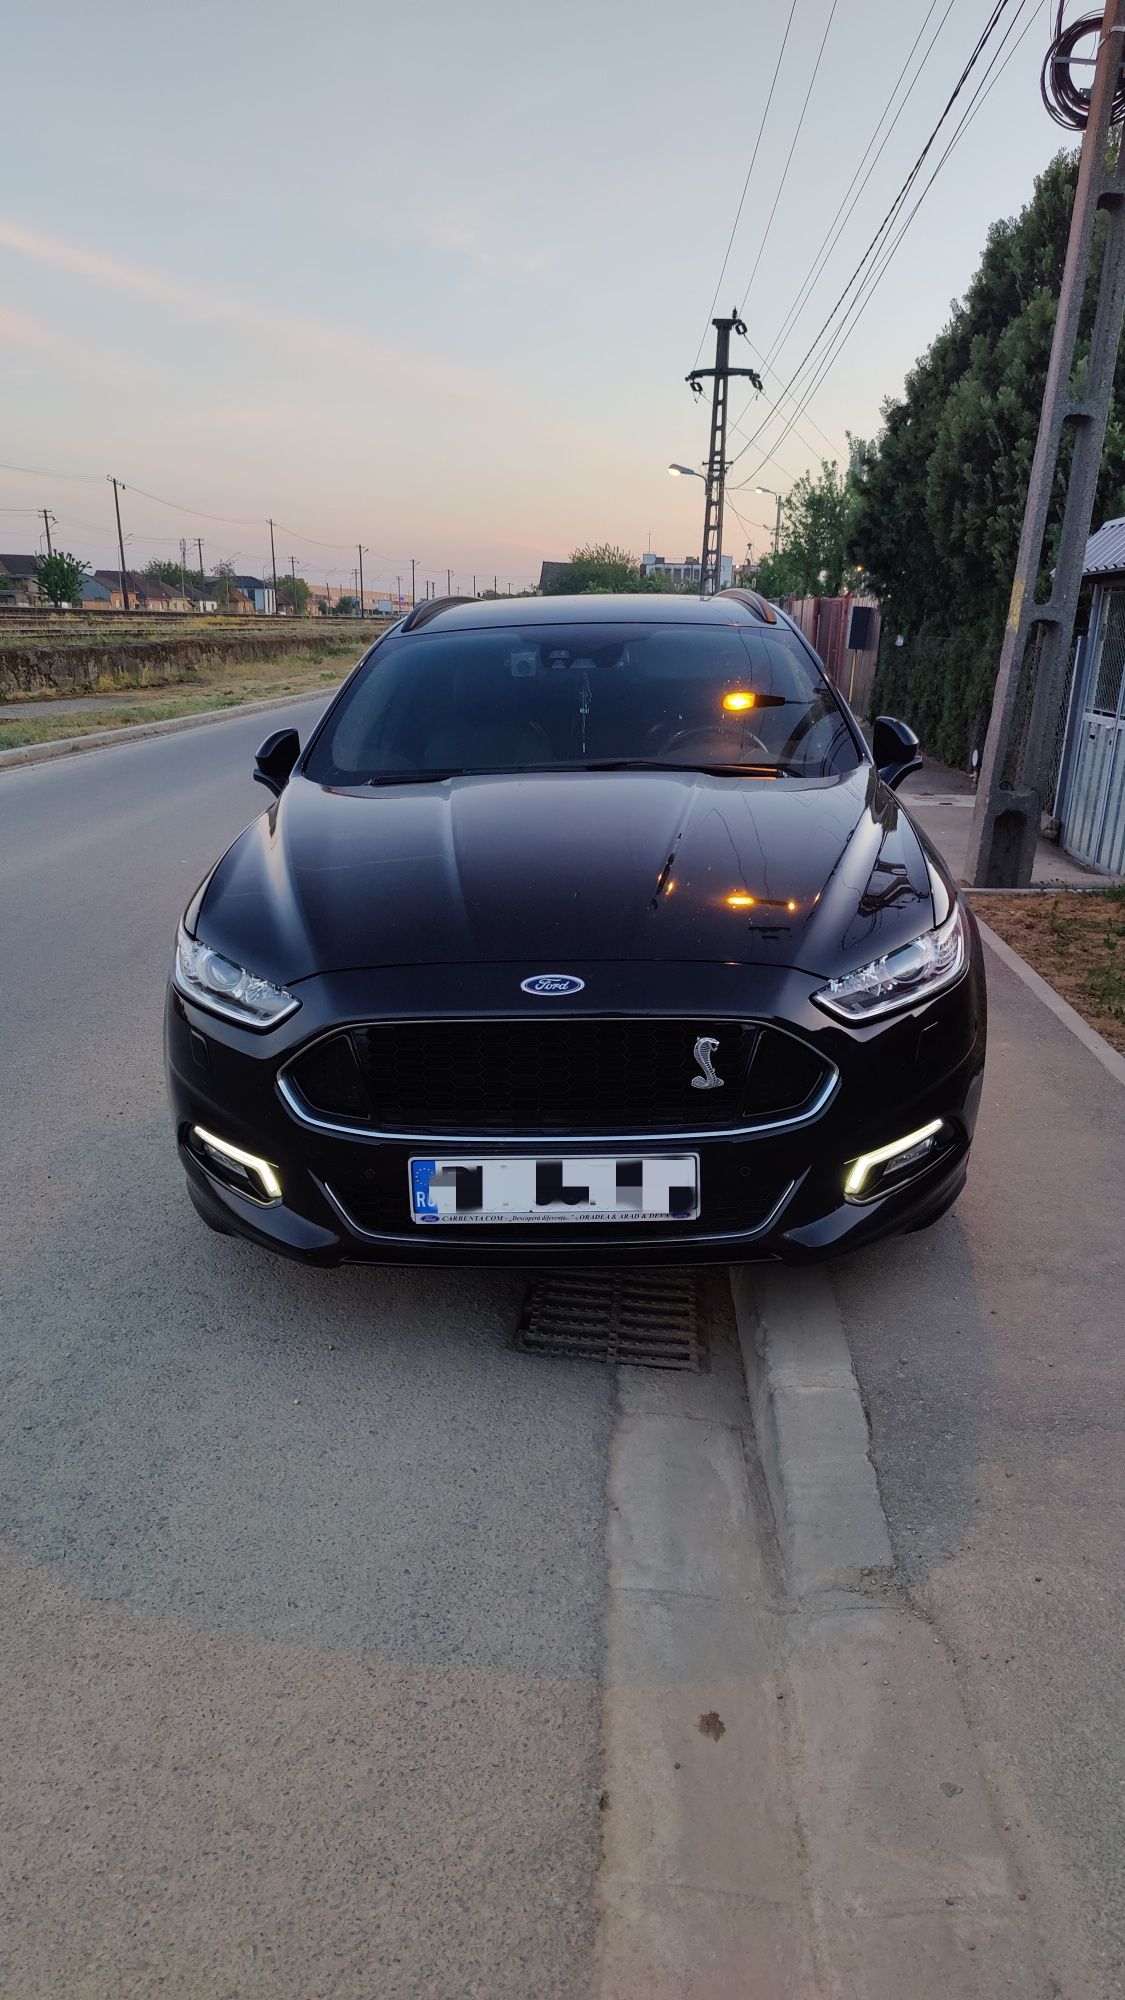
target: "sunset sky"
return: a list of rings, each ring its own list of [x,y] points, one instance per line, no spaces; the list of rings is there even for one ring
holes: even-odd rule
[[[137,566],[202,534],[206,559],[260,571],[268,562],[267,514],[278,520],[278,566],[294,555],[311,581],[347,582],[362,539],[367,579],[389,587],[416,555],[422,578],[524,583],[579,541],[606,539],[679,557],[699,544],[702,487],[665,474],[670,458],[697,464],[706,449],[706,415],[683,382],[699,348],[789,11],[788,0],[716,0],[705,16],[664,0],[378,4],[203,0],[188,12],[111,0],[97,11],[63,0],[10,31],[0,146],[0,348],[4,376],[0,548],[37,548],[35,507],[52,508],[58,541],[96,565],[117,561],[109,472],[124,480],[129,561]],[[924,20],[910,75],[939,29],[917,86],[765,383],[776,401],[896,194],[971,50],[987,11],[978,0],[839,0],[768,238],[762,241],[833,0],[799,0],[718,306],[744,305],[755,348],[769,353]],[[785,422],[758,398],[732,448],[768,421],[733,475],[784,489],[810,462],[845,450],[845,429],[865,436],[971,275],[991,221],[1018,209],[1062,138],[1039,104],[1038,74],[1049,26],[1043,0],[1011,0],[1013,56],[934,184],[861,321],[805,414],[766,461]],[[773,502],[736,491],[726,548],[765,547]]]

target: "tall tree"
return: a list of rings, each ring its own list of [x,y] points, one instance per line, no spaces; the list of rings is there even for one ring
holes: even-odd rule
[[[640,570],[635,558],[626,550],[605,543],[583,546],[574,550],[553,584],[549,585],[545,594],[578,594],[592,592],[629,591],[637,587]]]
[[[847,552],[855,501],[849,473],[841,473],[837,461],[824,461],[816,478],[807,472],[795,481],[783,504],[779,552],[759,566],[759,588],[767,587],[761,582],[764,567],[767,582],[774,586],[766,594],[836,595],[853,581]]]
[[[197,569],[181,565],[178,561],[171,559],[154,559],[146,564],[142,573],[147,577],[163,582],[178,593],[183,585],[190,589],[202,590],[205,582],[204,574]]]
[[[304,578],[289,575],[278,575],[277,592],[277,601],[279,609],[302,614],[307,610],[310,598],[310,587]]]
[[[229,611],[237,588],[235,580],[235,574],[232,561],[226,559],[219,562],[211,585],[212,593],[221,611]]]
[[[89,565],[67,552],[55,551],[50,555],[40,556],[37,561],[37,580],[40,593],[56,606],[75,603],[80,599],[83,578],[89,573]]]
[[[856,500],[849,547],[884,603],[884,643],[876,689],[877,703],[903,711],[938,755],[958,764],[983,740],[1017,548],[1054,323],[1076,179],[1077,155],[1063,151],[1037,179],[1031,201],[1016,218],[994,224],[964,300],[954,302],[949,321],[908,376],[902,398],[885,404],[883,432],[865,448],[855,474]],[[1125,364],[1119,363],[1098,488],[1094,523],[1121,511],[1125,494]],[[1103,223],[1099,222],[1080,325],[1078,379],[1080,386],[1098,286]],[[1057,539],[1070,442],[1065,437],[1045,555],[1049,567]]]

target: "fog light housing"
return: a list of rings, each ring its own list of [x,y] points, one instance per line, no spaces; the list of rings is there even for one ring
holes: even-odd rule
[[[210,1169],[227,1185],[255,1200],[276,1203],[281,1200],[282,1190],[277,1171],[271,1163],[217,1136],[205,1128],[196,1125],[191,1128],[191,1138]]]
[[[898,1183],[899,1177],[910,1178],[914,1170],[927,1165],[939,1150],[944,1121],[937,1119],[899,1139],[858,1157],[849,1167],[844,1184],[845,1197],[852,1201],[869,1200]]]

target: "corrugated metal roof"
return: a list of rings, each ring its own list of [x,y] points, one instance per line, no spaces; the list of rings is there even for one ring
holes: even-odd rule
[[[1105,522],[1089,539],[1086,546],[1083,575],[1090,576],[1125,573],[1125,516]]]

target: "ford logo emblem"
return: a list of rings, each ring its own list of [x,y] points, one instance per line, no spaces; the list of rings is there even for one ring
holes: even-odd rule
[[[585,982],[581,979],[571,975],[548,973],[541,973],[521,981],[521,990],[535,997],[563,997],[570,996],[584,990]]]

